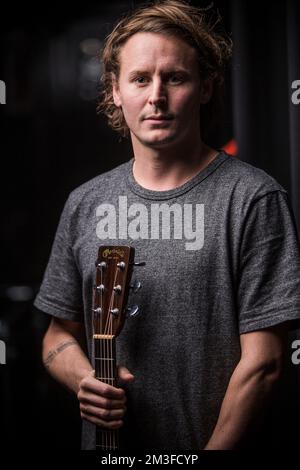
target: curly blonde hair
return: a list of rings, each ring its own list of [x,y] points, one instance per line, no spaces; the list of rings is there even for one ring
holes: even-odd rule
[[[201,135],[205,138],[215,123],[222,107],[223,87],[225,70],[232,53],[232,40],[222,31],[217,31],[217,27],[220,23],[219,14],[213,22],[207,18],[209,9],[201,9],[190,5],[184,0],[160,0],[141,7],[128,14],[118,22],[110,34],[106,37],[102,53],[102,60],[104,68],[104,72],[101,78],[102,86],[96,111],[104,113],[107,117],[109,125],[124,137],[128,137],[130,133],[121,108],[115,107],[112,90],[113,75],[118,79],[120,71],[119,53],[122,47],[130,37],[139,32],[149,32],[179,37],[197,50],[201,79],[211,79],[214,85],[212,97],[208,103],[200,107]]]

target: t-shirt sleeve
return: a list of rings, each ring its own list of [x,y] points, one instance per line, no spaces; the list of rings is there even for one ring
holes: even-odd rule
[[[35,307],[42,311],[57,317],[73,321],[83,321],[82,281],[80,273],[77,266],[72,247],[71,235],[72,229],[72,208],[69,196],[62,213],[56,233],[48,263],[40,289],[34,301]]]
[[[289,320],[292,328],[299,328],[300,310],[300,256],[299,243],[294,216],[287,194],[281,190],[276,190],[265,195],[254,202],[245,221],[240,252],[240,261],[238,281],[238,297],[237,302],[238,308],[240,333],[250,332],[259,329],[270,327]]]

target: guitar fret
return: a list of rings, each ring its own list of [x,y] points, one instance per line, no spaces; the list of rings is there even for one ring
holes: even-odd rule
[[[94,334],[93,337],[94,340],[98,340],[98,341],[100,340],[111,341],[116,337],[113,335],[95,334]]]
[[[107,377],[98,377],[97,375],[96,379],[100,380],[104,380],[115,381],[115,378]]]
[[[95,360],[110,361],[115,361],[115,358],[105,358],[95,357]]]
[[[118,450],[118,447],[113,447],[104,445],[100,445],[96,444],[96,449],[99,448],[106,450]]]

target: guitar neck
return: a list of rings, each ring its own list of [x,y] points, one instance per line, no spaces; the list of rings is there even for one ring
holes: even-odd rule
[[[95,263],[96,269],[93,299],[92,317],[93,327],[94,365],[96,378],[101,381],[112,386],[116,386],[117,379],[116,360],[116,342],[115,338],[119,335],[123,327],[126,316],[126,306],[130,287],[130,281],[134,264],[134,258],[135,250],[133,247],[122,245],[101,246],[99,247],[97,259]],[[118,430],[104,430],[97,426],[96,437],[96,448],[99,450],[115,450],[119,448],[118,440],[119,436]]]
[[[96,378],[110,385],[115,386],[116,376],[116,348],[115,337],[111,335],[94,335],[94,348],[95,374]]]
[[[114,336],[110,335],[94,335],[94,355],[95,377],[103,382],[116,387],[117,374],[116,363],[116,341]],[[119,447],[119,434],[118,430],[104,430],[98,427],[96,429],[96,450],[117,450]]]

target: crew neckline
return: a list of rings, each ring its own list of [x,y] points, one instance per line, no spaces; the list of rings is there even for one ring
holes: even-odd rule
[[[159,200],[170,199],[178,196],[188,191],[198,184],[202,181],[214,171],[224,162],[230,157],[225,151],[221,150],[216,156],[208,165],[189,180],[181,186],[169,190],[159,191],[152,190],[145,188],[138,183],[135,179],[133,173],[133,169],[134,157],[129,160],[129,169],[128,174],[127,183],[132,192],[146,199]]]

